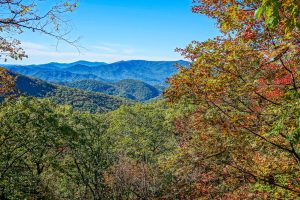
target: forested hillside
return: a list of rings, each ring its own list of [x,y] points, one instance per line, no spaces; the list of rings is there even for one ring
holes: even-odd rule
[[[8,69],[22,74],[27,75],[44,80],[57,83],[62,82],[71,82],[89,79],[90,80],[118,81],[126,79],[130,79],[139,80],[147,83],[153,85],[157,84],[160,85],[166,85],[166,78],[171,76],[177,72],[176,65],[189,65],[189,63],[185,61],[156,61],[134,60],[129,61],[122,61],[114,63],[109,64],[98,62],[94,62],[80,61],[73,63],[67,64],[53,63],[38,65],[21,66],[11,65],[3,65]]]
[[[86,91],[64,87],[58,85],[54,85],[41,80],[35,79],[25,76],[11,72],[2,68],[0,74],[2,77],[6,72],[10,76],[13,81],[13,85],[15,86],[14,96],[29,96],[43,98],[48,98],[56,103],[66,105],[71,105],[74,109],[83,111],[96,112],[105,112],[113,110],[119,107],[123,104],[129,103],[131,102],[124,99],[111,96],[104,94]],[[6,96],[2,94],[2,100]]]
[[[10,199],[36,198],[57,199],[109,199],[136,198],[135,193],[138,194],[138,198],[153,198],[158,195],[166,195],[172,197],[169,193],[174,182],[172,170],[163,167],[177,152],[178,145],[174,136],[175,130],[172,124],[172,120],[175,110],[167,107],[164,102],[160,102],[130,107],[123,107],[113,112],[106,114],[93,114],[74,112],[71,107],[59,106],[46,100],[31,98],[20,98],[19,100],[8,102],[0,106],[0,132],[3,137],[0,150],[1,196]]]
[[[76,88],[89,91],[105,93],[110,95],[119,96],[133,100],[140,101],[144,101],[149,100],[153,98],[155,98],[161,95],[162,91],[153,86],[150,85],[141,81],[136,80],[124,79],[124,80],[116,82],[107,82],[92,80],[85,80],[68,83],[63,84],[69,87]]]

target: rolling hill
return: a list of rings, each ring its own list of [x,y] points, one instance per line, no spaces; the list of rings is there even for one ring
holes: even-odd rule
[[[53,82],[71,82],[83,80],[104,80],[114,82],[126,79],[130,79],[139,80],[147,83],[153,85],[164,85],[167,77],[168,78],[178,71],[177,70],[174,64],[179,64],[186,67],[189,63],[185,61],[156,61],[134,60],[129,61],[122,61],[109,64],[99,62],[95,62],[79,61],[74,63],[66,64],[55,63],[51,63],[40,65],[17,66],[13,65],[4,65],[6,68],[15,72]]]
[[[90,80],[85,80],[68,83],[64,84],[69,87],[76,88],[89,91],[99,92],[111,95],[119,96],[138,101],[146,101],[150,99],[158,97],[161,93],[161,91],[153,86],[141,81],[129,79],[125,79],[117,82],[112,83],[102,82],[104,81]]]
[[[80,74],[74,73],[67,71],[62,71],[55,70],[51,71],[40,71],[30,75],[28,75],[45,81],[56,83],[63,82],[70,82],[82,80],[88,80],[86,79],[93,80],[104,80],[92,74]]]
[[[15,81],[16,89],[16,95],[21,96],[21,95],[42,98],[47,98],[52,99],[55,103],[67,105],[71,105],[74,109],[84,111],[93,112],[91,113],[100,112],[105,112],[110,111],[116,109],[122,105],[130,103],[130,102],[122,98],[115,97],[101,93],[84,91],[82,90],[55,85],[44,81],[32,78],[9,71],[10,76],[14,77]],[[2,75],[0,73],[0,78]]]

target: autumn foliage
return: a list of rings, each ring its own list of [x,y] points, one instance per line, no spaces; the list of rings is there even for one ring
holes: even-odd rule
[[[211,191],[217,190],[213,197],[232,199],[241,197],[254,198],[294,198],[300,194],[300,154],[299,111],[300,61],[299,2],[293,1],[266,0],[264,1],[200,0],[194,2],[193,12],[203,14],[215,19],[222,34],[218,37],[204,42],[193,42],[184,49],[177,49],[184,56],[192,62],[191,66],[182,67],[179,73],[169,79],[170,87],[165,94],[171,103],[186,98],[198,107],[190,117],[187,130],[191,131],[191,140],[185,144],[188,149],[194,149],[194,155],[188,156],[201,166],[197,176],[206,176],[209,183],[203,184],[203,177],[193,182],[198,189],[197,197],[212,197]],[[220,183],[216,184],[215,174],[218,174],[217,181],[222,181],[226,190],[220,190]],[[204,164],[210,160],[206,167]],[[211,192],[201,192],[206,190]]]
[[[5,69],[0,67],[0,99],[1,97],[4,98],[5,96],[9,96],[13,95],[14,92],[15,94],[15,80],[14,76],[13,76]]]

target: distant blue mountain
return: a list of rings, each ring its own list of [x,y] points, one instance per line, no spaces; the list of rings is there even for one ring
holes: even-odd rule
[[[171,76],[177,72],[175,65],[176,64],[184,65],[188,65],[189,63],[185,61],[153,61],[135,60],[130,61],[123,61],[110,64],[99,67],[92,67],[93,74],[94,74],[100,77],[104,77],[108,79],[117,81],[125,79],[131,79],[140,80],[147,83],[152,84],[164,84],[167,78]]]
[[[8,74],[14,78],[16,87],[15,96],[28,96],[42,98],[48,98],[56,103],[64,105],[68,105],[72,106],[76,110],[86,111],[95,113],[96,112],[105,112],[117,109],[117,108],[121,106],[132,102],[122,98],[116,97],[109,95],[97,92],[87,91],[61,86],[54,84],[41,80],[29,77],[16,73],[12,72],[8,70],[0,70],[0,77],[4,74]],[[1,93],[0,96],[0,103],[6,96],[6,94]]]
[[[126,79],[130,79],[139,80],[147,83],[153,85],[164,85],[167,78],[171,76],[177,72],[175,65],[178,64],[184,66],[190,65],[185,61],[156,61],[134,60],[129,61],[122,61],[114,63],[109,64],[101,62],[97,62],[79,61],[72,63],[67,64],[65,63],[51,63],[39,65],[30,65],[26,66],[14,65],[2,65],[6,68],[12,71],[27,75],[52,82],[71,82],[83,80],[103,80],[110,81],[114,82]]]
[[[55,70],[51,71],[39,71],[35,73],[30,75],[30,76],[46,81],[55,83],[66,82],[70,82],[84,80],[100,80],[104,81],[104,80],[93,74],[79,74],[73,73],[66,71],[62,71]],[[24,74],[23,72],[22,74]]]
[[[77,64],[75,65],[74,65],[64,68],[63,71],[67,71],[72,73],[85,74],[91,74],[89,73],[93,72],[93,68],[95,68],[98,66],[89,66],[81,64]],[[100,66],[102,66],[101,64]]]
[[[78,61],[71,63],[58,63],[54,62],[46,64],[48,65],[52,65],[58,68],[61,68],[62,69],[77,65],[83,65],[89,67],[93,67],[98,66],[105,65],[108,63],[102,62],[92,62],[86,61],[80,60],[82,61]]]
[[[104,65],[108,64],[104,62],[92,62],[86,61],[80,60],[82,61],[79,61],[71,63],[71,65],[74,65],[72,66],[77,65],[83,65],[91,67],[103,65]]]
[[[115,96],[118,96],[126,98],[137,101],[145,101],[158,97],[163,92],[161,91],[155,87],[141,81],[128,79],[124,79],[124,80],[113,83],[109,83],[101,81],[95,80],[86,80],[78,81],[70,83],[66,83],[63,85],[65,85],[72,88],[76,88],[88,91],[97,92],[103,93]]]

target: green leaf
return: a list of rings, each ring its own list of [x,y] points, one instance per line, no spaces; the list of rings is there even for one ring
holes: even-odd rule
[[[260,18],[261,15],[263,11],[264,10],[262,6],[258,8],[255,12],[255,16],[256,18]]]

